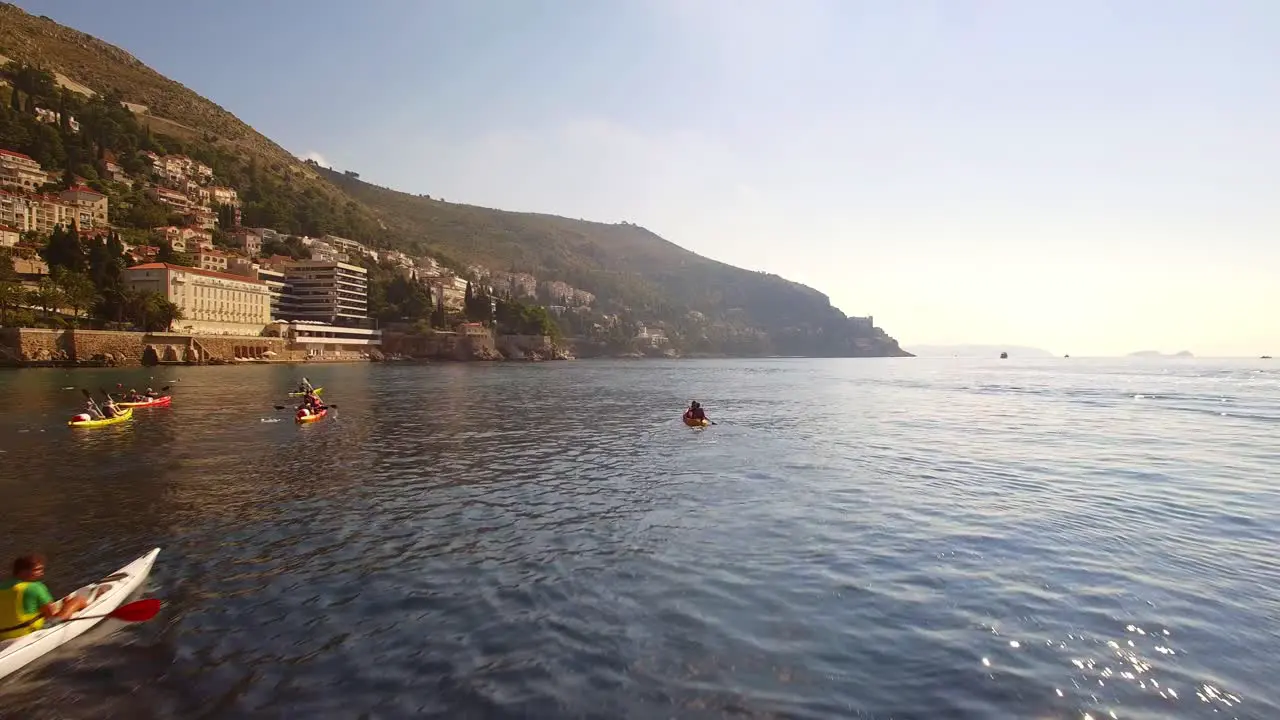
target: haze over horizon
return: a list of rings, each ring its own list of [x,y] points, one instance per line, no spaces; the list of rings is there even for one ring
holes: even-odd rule
[[[1280,181],[1279,5],[1264,2],[1108,3],[914,2],[886,5],[819,0],[786,3],[719,0],[493,0],[355,5],[326,0],[178,5],[156,1],[20,0],[19,6],[123,47],[153,68],[218,103],[297,155],[358,173],[369,182],[457,202],[641,225],[701,255],[812,285],[849,315],[869,314],[904,346],[1011,343],[1078,355],[1121,355],[1148,349],[1208,356],[1255,356],[1279,352],[1280,245],[1273,241]]]

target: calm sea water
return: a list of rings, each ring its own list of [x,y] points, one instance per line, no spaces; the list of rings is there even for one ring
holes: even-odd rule
[[[1280,365],[1265,361],[982,361],[905,359],[305,367],[339,409],[325,422],[301,428],[272,408],[301,370],[283,367],[0,373],[0,554],[38,548],[49,554],[54,592],[69,590],[157,546],[164,547],[147,589],[167,602],[163,615],[143,625],[99,630],[0,685],[0,713],[24,717],[875,718],[1280,718],[1280,491]],[[85,388],[118,383],[175,387],[173,409],[142,411],[125,427],[73,432],[63,425]],[[719,426],[691,431],[677,419],[690,398],[702,400]]]

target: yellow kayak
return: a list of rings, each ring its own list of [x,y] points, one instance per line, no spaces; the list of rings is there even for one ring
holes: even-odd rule
[[[682,422],[691,427],[706,427],[710,425],[710,421],[706,419],[700,419],[684,418]]]
[[[68,422],[68,427],[81,427],[88,428],[99,427],[121,423],[127,421],[132,417],[133,408],[125,408],[120,414],[112,418],[97,420],[72,420]]]
[[[306,394],[302,392],[291,392],[287,394],[290,397],[301,397]],[[320,395],[323,390],[323,386],[312,389],[316,395]]]

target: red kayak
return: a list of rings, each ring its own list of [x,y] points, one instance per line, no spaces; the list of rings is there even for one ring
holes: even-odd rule
[[[171,403],[171,396],[164,396],[144,401],[134,402],[120,402],[116,403],[116,407],[129,408],[169,407]]]

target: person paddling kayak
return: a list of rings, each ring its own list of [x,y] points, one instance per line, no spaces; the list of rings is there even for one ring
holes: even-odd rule
[[[684,414],[683,419],[686,421],[709,421],[700,403],[696,401],[692,401],[690,406]]]
[[[303,377],[297,391],[300,393],[304,393],[308,395],[312,394],[314,390],[313,386],[307,378]]]
[[[307,393],[298,409],[305,409],[311,412],[318,412],[326,407],[321,401],[318,395],[312,391]]]
[[[87,605],[86,599],[77,594],[60,601],[55,601],[46,585],[42,581],[45,570],[45,558],[37,553],[20,557],[13,561],[13,578],[0,583],[0,639],[11,639],[18,638],[42,628],[46,621],[60,621],[68,619]]]

